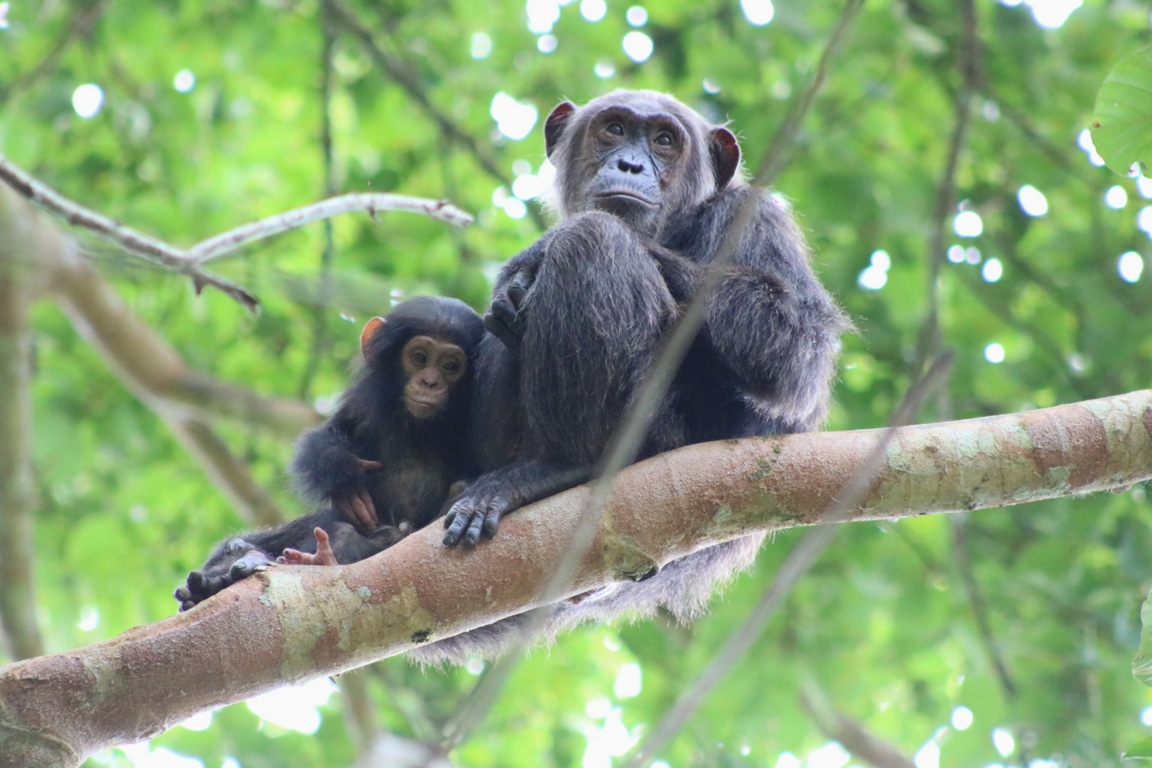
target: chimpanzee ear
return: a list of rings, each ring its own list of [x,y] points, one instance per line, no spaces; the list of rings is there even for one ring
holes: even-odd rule
[[[731,180],[738,169],[741,157],[741,151],[736,138],[727,128],[717,127],[711,132],[709,149],[717,190],[722,190]]]
[[[567,122],[577,109],[575,105],[568,101],[563,101],[554,108],[546,119],[544,128],[546,143],[546,154],[550,158],[560,139]]]
[[[386,323],[386,319],[382,317],[374,317],[367,322],[362,331],[360,340],[362,353],[367,358],[367,346],[374,335],[384,327]]]

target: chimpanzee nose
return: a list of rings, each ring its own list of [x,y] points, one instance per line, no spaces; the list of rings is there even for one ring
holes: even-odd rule
[[[618,158],[618,169],[627,173],[638,174],[644,171],[644,167],[642,164],[636,164],[622,158]]]

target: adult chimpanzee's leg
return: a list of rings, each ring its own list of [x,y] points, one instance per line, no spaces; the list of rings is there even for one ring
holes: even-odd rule
[[[665,330],[674,322],[678,310],[648,249],[618,218],[602,212],[573,216],[551,231],[523,272],[531,283],[520,307],[523,335],[515,349],[488,350],[501,356],[499,365],[481,359],[481,376],[499,380],[491,368],[509,365],[509,355],[519,364],[519,394],[516,413],[504,416],[521,420],[522,433],[516,461],[483,476],[464,493],[448,514],[445,543],[473,545],[482,533],[492,536],[501,515],[584,481],[603,452],[614,430],[621,424]],[[667,407],[649,431],[642,454],[649,455],[684,444],[686,440],[677,410]],[[481,414],[492,410],[481,383],[474,406]],[[475,436],[482,444],[487,438],[482,433]]]

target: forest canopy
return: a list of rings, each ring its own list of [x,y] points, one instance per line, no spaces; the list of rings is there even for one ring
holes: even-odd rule
[[[54,226],[80,245],[69,288],[21,270],[15,256],[49,246],[21,235],[28,208],[0,202],[0,392],[0,663],[81,647],[175,614],[172,591],[225,535],[304,512],[284,476],[295,436],[331,410],[346,381],[364,320],[415,294],[454,296],[483,312],[497,269],[550,225],[542,120],[562,98],[581,103],[618,87],[665,90],[738,135],[746,173],[787,199],[813,248],[814,269],[857,326],[844,340],[828,430],[881,428],[933,359],[951,352],[953,365],[923,400],[918,423],[1020,412],[1146,389],[1152,381],[1152,180],[1141,175],[1149,104],[1124,98],[1126,84],[1152,89],[1147,55],[1149,10],[1123,0],[819,2],[679,0],[657,3],[307,0],[41,3],[13,0],[0,5],[0,155],[67,199],[177,248],[342,193],[391,193],[450,203],[476,219],[466,227],[418,213],[358,209],[248,244],[206,263],[218,287],[56,217]],[[1140,605],[1152,584],[1152,489],[1146,481],[1120,491],[967,513],[845,524],[743,657],[657,757],[664,766],[1117,766],[1152,730],[1152,695],[1131,674],[1141,636]],[[482,723],[449,757],[458,766],[610,766],[653,729],[755,607],[805,530],[781,531],[696,625],[661,620],[580,629],[518,662]],[[397,656],[350,674],[281,690],[195,718],[150,741],[101,752],[87,766],[385,765],[387,744],[439,744],[485,668],[422,669]],[[218,286],[232,286],[260,303],[254,311]]]

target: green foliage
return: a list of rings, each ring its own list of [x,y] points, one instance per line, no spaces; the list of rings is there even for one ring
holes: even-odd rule
[[[1152,156],[1152,132],[1148,129],[1152,121],[1152,47],[1133,53],[1123,58],[1112,68],[1099,91],[1092,123],[1094,142],[1109,168],[1123,175],[1147,171]]]
[[[510,184],[541,169],[543,150],[539,125],[561,97],[584,101],[614,87],[666,89],[739,133],[747,167],[754,172],[811,80],[843,2],[779,2],[768,26],[751,26],[734,0],[679,0],[652,4],[641,30],[655,42],[649,61],[632,63],[622,51],[628,3],[609,2],[605,18],[588,22],[574,1],[559,8],[554,53],[527,26],[524,1],[347,0],[346,6],[375,40],[376,52],[334,25],[333,94],[327,107],[320,101],[326,16],[316,0],[39,4],[12,0],[8,28],[0,30],[0,152],[69,196],[135,227],[183,246],[246,222],[319,199],[325,189],[322,114],[330,115],[336,190],[447,197],[478,216],[464,231],[410,214],[332,220],[335,260],[323,266],[323,225],[314,225],[250,247],[214,266],[258,295],[264,306],[254,317],[218,292],[195,298],[185,279],[154,269],[86,237],[88,254],[126,302],[197,370],[264,394],[320,400],[338,394],[357,346],[359,323],[387,308],[393,296],[433,291],[483,306],[498,265],[540,234],[547,219],[536,202],[513,219],[499,203],[512,195]],[[1092,165],[1079,144],[1099,88],[1103,104],[1122,82],[1148,88],[1147,10],[1124,0],[1088,2],[1057,29],[1042,28],[1024,4],[976,3],[979,68],[965,81],[959,62],[966,49],[958,6],[944,1],[866,3],[805,117],[778,180],[814,246],[816,268],[859,329],[847,337],[830,428],[882,425],[924,364],[931,307],[935,307],[941,345],[957,355],[945,388],[921,414],[923,421],[995,414],[1145,388],[1152,381],[1152,247],[1137,218],[1149,209],[1147,184]],[[942,766],[1117,765],[1123,751],[1146,756],[1141,718],[1152,696],[1131,677],[1131,659],[1140,643],[1139,603],[1152,584],[1152,503],[1147,486],[1105,496],[887,524],[848,525],[745,657],[661,757],[673,766],[772,766],[785,751],[804,756],[827,741],[799,702],[802,685],[817,685],[836,709],[909,755],[934,744]],[[218,539],[247,525],[160,420],[126,389],[63,316],[45,302],[35,312],[36,519],[38,617],[50,652],[114,636],[131,626],[168,617],[176,609],[169,593]],[[655,724],[752,608],[800,533],[779,534],[707,617],[689,629],[652,621],[613,629],[587,628],[533,654],[519,668],[478,734],[456,753],[461,765],[570,766],[619,721],[633,738]],[[278,728],[239,704],[216,713],[207,731],[176,727],[154,744],[215,766],[350,765],[355,752],[337,697],[321,708],[322,726],[314,736]],[[403,658],[377,664],[367,681],[379,728],[433,741],[476,681],[470,672],[413,669]],[[1123,113],[1097,104],[1096,148],[1120,171],[1147,154],[1149,106],[1125,96]],[[303,510],[286,491],[284,438],[225,424],[221,435],[288,514]],[[490,111],[498,91],[533,106],[535,129],[522,141],[498,132]],[[97,83],[105,100],[94,118],[73,111],[71,94],[83,83]],[[969,109],[952,189],[941,189],[958,115]],[[621,668],[639,663],[643,681],[638,695],[617,695]],[[960,209],[979,214],[982,234],[961,238],[952,228]],[[1131,283],[1118,274],[1117,259],[1131,251],[1142,259],[1145,273]],[[1031,184],[1046,199],[1042,215],[1026,212],[1017,198]],[[884,286],[863,288],[865,270],[885,251]],[[196,81],[185,91],[173,86],[186,69]],[[942,227],[945,253],[932,253],[933,235]]]
[[[1152,596],[1142,604],[1140,615],[1142,627],[1139,652],[1133,662],[1133,675],[1146,686],[1152,687],[1152,664],[1149,659],[1152,654]]]

